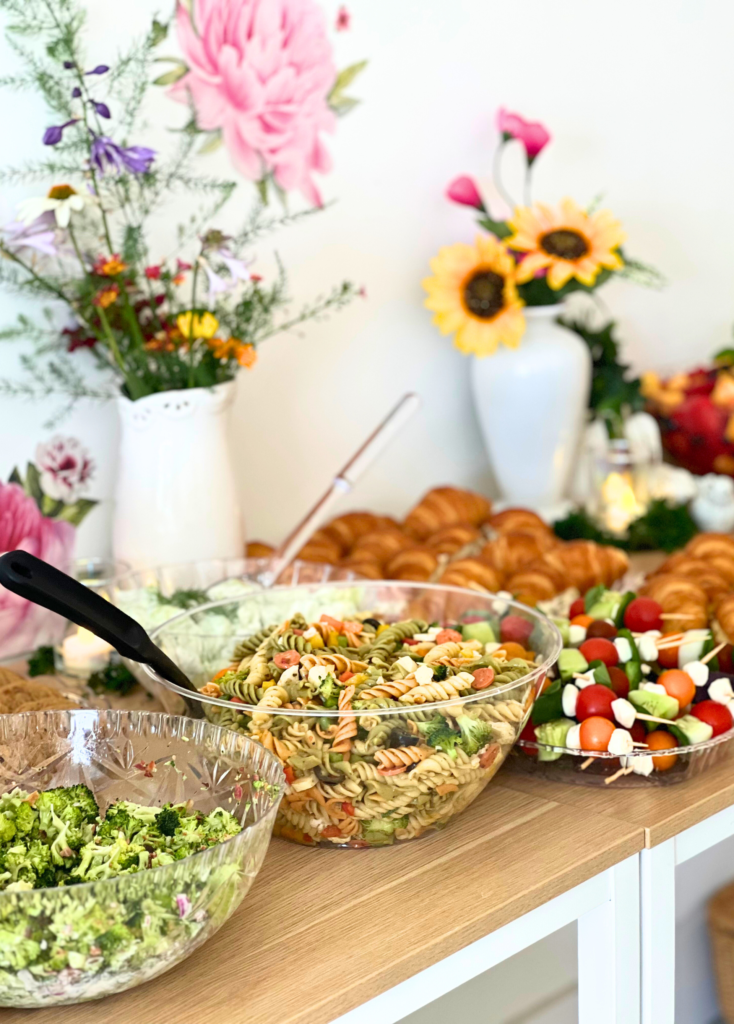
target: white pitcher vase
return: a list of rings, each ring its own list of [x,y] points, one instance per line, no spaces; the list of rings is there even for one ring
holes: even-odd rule
[[[486,449],[504,500],[508,504],[547,510],[559,504],[568,485],[585,421],[591,381],[592,361],[588,346],[578,335],[556,322],[563,306],[525,307],[526,329],[518,349],[512,350],[501,346],[494,356],[473,359],[472,384],[476,410]]]
[[[236,383],[232,381],[209,388],[197,388],[156,393],[133,402],[124,397],[117,398],[121,424],[120,454],[115,497],[113,536],[114,558],[128,562],[136,569],[177,562],[243,556],[244,536],[230,455],[228,431],[229,410],[234,399]]]

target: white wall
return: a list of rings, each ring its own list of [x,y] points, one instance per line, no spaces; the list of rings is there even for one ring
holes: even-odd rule
[[[317,495],[333,472],[402,391],[415,388],[425,396],[424,411],[360,485],[350,502],[401,513],[428,485],[444,481],[487,487],[490,479],[468,395],[468,362],[437,334],[422,306],[421,278],[438,246],[473,236],[470,213],[445,202],[442,189],[456,173],[488,174],[494,142],[493,115],[501,103],[546,122],[556,139],[537,164],[536,195],[552,201],[568,193],[585,203],[601,190],[628,230],[630,252],[656,264],[671,281],[665,293],[647,292],[619,282],[603,293],[622,325],[628,353],[636,366],[682,367],[705,357],[727,341],[734,311],[730,285],[734,254],[734,207],[729,201],[734,162],[732,63],[729,52],[734,13],[726,0],[621,0],[612,5],[596,0],[525,0],[524,4],[460,0],[351,0],[353,30],[335,37],[339,65],[367,56],[371,65],[354,89],[365,101],[329,142],[337,166],[324,188],[339,204],[279,238],[277,245],[291,271],[294,295],[304,298],[346,275],[366,286],[369,297],[330,322],[267,344],[256,370],[243,374],[234,420],[236,457],[243,504],[251,534],[277,540]],[[5,399],[0,406],[0,476],[28,455],[42,435],[43,410]],[[37,103],[13,97],[0,108],[2,159],[17,161],[38,154],[44,118]],[[90,0],[94,61],[113,57],[121,32],[141,27],[160,3],[126,0],[124,25],[105,0]],[[84,437],[102,468],[97,488],[108,499],[114,471],[114,415],[111,409],[85,409],[63,427]],[[106,547],[109,505],[89,519],[79,543],[87,554]],[[159,95],[153,110],[158,124],[181,113]],[[0,348],[0,373],[8,373],[16,356],[5,346]],[[11,313],[14,302],[3,297],[1,311]],[[2,204],[7,211],[12,196],[4,190]]]

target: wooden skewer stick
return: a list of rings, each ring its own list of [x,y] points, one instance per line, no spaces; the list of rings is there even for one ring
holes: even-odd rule
[[[642,720],[671,725],[671,720],[646,714],[644,713],[637,712],[636,717]]]
[[[649,745],[645,743],[634,741],[633,742],[633,746],[636,747],[642,748],[649,749]]]
[[[698,619],[700,616],[694,613],[681,613],[671,612],[669,613],[661,613],[660,618],[664,620],[671,620],[675,619],[686,620]]]
[[[700,660],[702,664],[708,664],[727,644],[726,640],[721,643]]]
[[[596,759],[593,755],[584,761],[580,766],[580,770],[586,770]]]
[[[605,785],[608,785],[617,780],[617,779],[630,773],[635,770],[632,767],[620,768],[616,773],[611,776],[607,777],[604,781]]]

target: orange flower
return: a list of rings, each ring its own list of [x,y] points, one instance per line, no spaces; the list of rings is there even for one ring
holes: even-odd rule
[[[128,264],[121,260],[119,254],[114,254],[108,258],[100,256],[94,264],[93,269],[94,273],[103,276],[115,276],[121,273],[128,268]]]
[[[92,300],[93,305],[105,309],[114,303],[118,298],[120,291],[119,287],[115,283],[100,290]]]
[[[164,331],[160,331],[151,339],[146,342],[144,346],[147,351],[156,352],[172,352],[176,349],[173,339]]]
[[[257,358],[255,347],[251,344],[247,344],[234,337],[227,339],[212,338],[209,342],[216,359],[226,360],[234,357],[240,365],[251,369]]]

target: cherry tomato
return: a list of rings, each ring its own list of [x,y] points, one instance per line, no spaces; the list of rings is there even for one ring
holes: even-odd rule
[[[572,619],[577,616],[581,615],[585,613],[585,601],[583,597],[580,597],[573,601],[569,610],[569,618]]]
[[[615,721],[614,715],[611,706],[615,698],[615,694],[609,687],[599,684],[594,684],[583,688],[577,696],[575,715],[580,722],[596,716]]]
[[[659,603],[648,597],[637,597],[632,600],[624,611],[624,624],[629,630],[637,632],[645,632],[649,630],[662,630],[663,622],[661,616],[663,609]]]
[[[667,649],[658,651],[658,662],[661,667],[668,669],[677,669],[678,665],[679,646],[675,646]]]
[[[662,673],[656,682],[664,687],[668,696],[675,698],[682,709],[693,701],[696,691],[695,683],[687,673],[678,669],[672,669]]]
[[[593,620],[587,628],[587,639],[596,638],[605,638],[610,640],[614,640],[618,634],[618,630],[614,625],[603,620]]]
[[[657,729],[647,735],[646,740],[650,750],[669,750],[678,746],[678,741],[673,735],[666,731],[661,729]],[[659,756],[653,757],[653,764],[655,769],[659,771],[666,771],[672,768],[678,759],[678,755],[674,754],[670,754],[666,756]]]
[[[613,691],[617,698],[627,698],[630,688],[629,680],[624,670],[616,666],[610,666],[608,670]]]
[[[495,675],[494,670],[490,667],[477,669],[472,673],[474,680],[471,687],[475,690],[479,690],[487,688],[492,685]]]
[[[712,727],[714,737],[719,735],[731,729],[734,724],[734,719],[731,712],[727,706],[718,703],[712,700],[706,700],[694,705],[691,713],[700,720],[706,723]]]
[[[451,629],[443,629],[436,635],[435,642],[438,644],[443,644],[449,642],[461,642],[463,638],[462,634],[455,630]]]
[[[630,733],[634,742],[639,743],[646,743],[647,739],[647,732],[644,725],[641,721],[636,720],[631,728],[628,730]]]
[[[500,639],[502,642],[511,641],[518,643],[524,647],[533,631],[534,626],[533,623],[517,615],[508,615],[500,622]]]
[[[285,670],[297,664],[300,660],[300,654],[294,650],[288,650],[275,654],[273,660],[275,665],[279,668]]]
[[[579,625],[587,628],[594,620],[592,616],[585,614],[578,614],[571,619],[570,622],[571,625]]]
[[[582,750],[587,751],[606,751],[612,734],[615,728],[614,724],[606,718],[595,716],[587,719],[581,723],[579,736]]]
[[[617,665],[619,661],[619,657],[615,646],[610,640],[603,638],[597,638],[595,639],[587,639],[581,644],[579,650],[589,663],[598,660],[602,661],[608,667]]]

